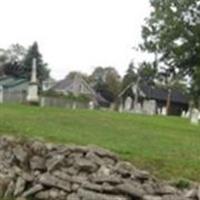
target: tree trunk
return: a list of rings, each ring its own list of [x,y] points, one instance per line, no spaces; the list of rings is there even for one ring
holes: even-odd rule
[[[171,104],[171,89],[169,89],[168,92],[166,106],[166,110],[168,116],[170,114]]]

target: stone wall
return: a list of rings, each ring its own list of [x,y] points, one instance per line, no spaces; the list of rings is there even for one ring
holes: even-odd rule
[[[200,199],[200,190],[196,187],[183,191],[178,190],[178,189],[158,180],[145,171],[138,170],[128,162],[121,161],[116,155],[106,150],[95,147],[67,146],[61,145],[55,145],[33,140],[24,141],[19,139],[6,137],[0,137],[0,196],[6,198],[14,197],[15,198],[26,199],[71,200],[187,200],[191,199],[196,200]]]

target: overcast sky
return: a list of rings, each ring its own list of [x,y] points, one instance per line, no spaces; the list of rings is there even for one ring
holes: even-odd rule
[[[137,45],[141,40],[141,26],[144,22],[144,18],[148,16],[150,11],[149,0],[0,0],[1,5],[0,18],[1,31],[0,38],[0,48],[6,48],[11,44],[18,43],[27,47],[35,41],[39,43],[40,50],[44,58],[44,61],[48,63],[51,70],[51,75],[57,79],[64,77],[70,71],[81,71],[89,74],[96,66],[114,66],[122,74],[125,72],[130,61],[134,59],[136,63],[142,60],[143,56],[135,52],[132,47]]]

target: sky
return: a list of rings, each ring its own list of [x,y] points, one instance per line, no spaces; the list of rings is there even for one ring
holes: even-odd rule
[[[40,50],[43,56],[44,61],[48,63],[51,71],[51,76],[57,79],[63,78],[71,71],[80,71],[84,73],[91,73],[95,67],[100,66],[104,67],[111,66],[116,68],[120,74],[124,74],[129,64],[133,59],[136,64],[144,60],[145,56],[133,49],[141,42],[141,27],[144,23],[144,18],[149,16],[150,10],[149,0],[16,0],[0,0],[1,5],[0,20],[1,27],[0,42],[0,48],[7,48],[12,44],[18,43],[26,47],[30,46],[34,41],[38,42]]]

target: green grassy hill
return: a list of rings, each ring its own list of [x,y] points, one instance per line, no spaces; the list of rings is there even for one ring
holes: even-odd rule
[[[41,137],[54,142],[81,144],[85,145],[90,144],[95,144],[112,150],[120,155],[123,159],[127,159],[139,167],[151,171],[157,176],[168,179],[173,179],[182,177],[200,181],[200,126],[191,126],[188,120],[174,117],[148,116],[136,115],[124,113],[105,112],[101,111],[77,110],[71,110],[55,108],[43,108],[18,105],[6,105],[4,104],[0,106],[0,134],[9,134],[30,137]]]

